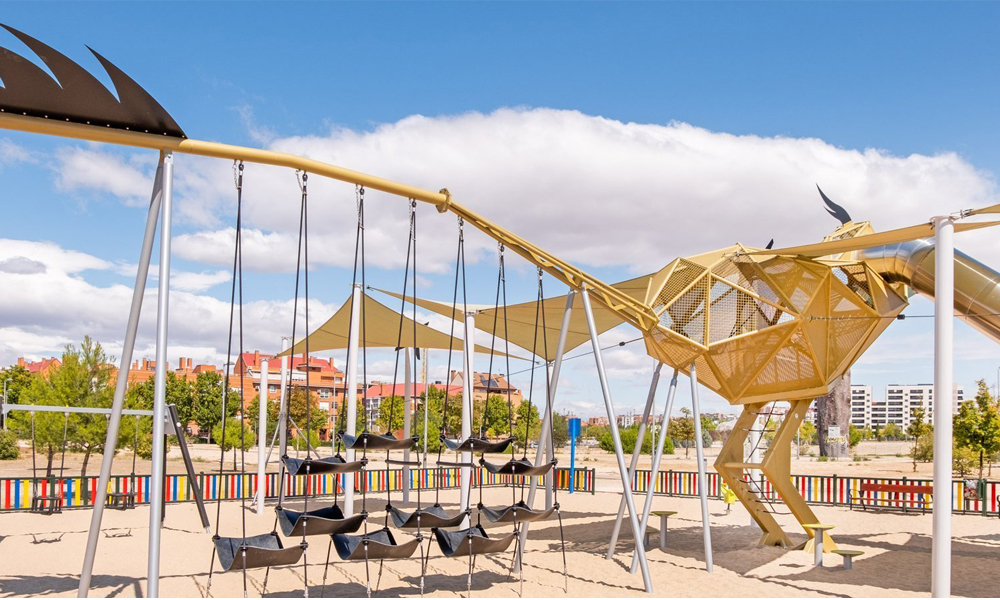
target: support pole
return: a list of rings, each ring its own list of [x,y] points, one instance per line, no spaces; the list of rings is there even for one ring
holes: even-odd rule
[[[952,407],[954,402],[953,373],[954,277],[954,220],[950,217],[935,217],[933,221],[935,228],[935,373],[934,386],[935,408],[933,416],[934,441],[933,489],[935,501],[933,505],[932,568],[932,597],[941,598],[951,596],[951,534],[952,460]]]
[[[112,448],[116,445],[124,402],[139,320],[162,197],[163,169],[162,159],[157,168],[150,201],[134,286],[128,321],[125,334],[105,443],[105,448]],[[114,456],[114,452],[104,452],[102,461],[84,559],[77,596],[83,598],[88,597],[97,545],[101,534],[103,514]],[[6,428],[6,417],[3,422]]]
[[[546,429],[550,430],[554,417],[553,403],[550,395],[552,372],[552,362],[546,363],[546,406],[544,419]],[[545,509],[548,510],[553,507],[554,497],[554,490],[553,485],[555,473],[555,468],[548,470],[544,477],[545,493]],[[554,439],[550,436],[546,436],[546,442],[544,446],[546,453],[547,462],[551,463],[555,460],[554,453]]]
[[[264,504],[266,493],[266,468],[267,460],[266,456],[267,444],[267,418],[269,381],[268,360],[261,360],[261,366],[258,402],[258,461],[256,507],[257,515],[264,515]]]
[[[413,348],[404,348],[405,357],[404,376],[404,399],[403,406],[404,410],[403,425],[403,437],[408,439],[411,435],[412,410],[413,406],[411,356]],[[411,484],[410,483],[410,468],[407,463],[402,469],[403,486],[402,495],[403,502],[409,502]],[[404,452],[404,462],[409,463],[410,459],[410,450],[408,447]]]
[[[346,433],[352,436],[356,435],[358,358],[360,331],[361,284],[355,283],[353,288],[352,295],[347,364],[347,380],[345,392],[345,402],[347,406]],[[344,498],[345,506],[343,511],[346,517],[354,516],[354,503],[355,481],[353,476],[345,476]],[[348,448],[346,462],[352,462],[356,460],[356,450]]]
[[[464,322],[463,353],[464,361],[463,392],[461,430],[463,440],[468,439],[472,433],[473,407],[473,396],[474,390],[473,381],[474,373],[473,369],[475,316],[475,312],[466,312]],[[461,511],[467,511],[469,507],[469,496],[472,472],[471,467],[463,466],[461,470]],[[472,452],[462,452],[461,457],[461,463],[471,463],[473,459]],[[466,528],[470,526],[468,515],[463,522],[462,528]]]
[[[654,369],[646,402],[642,415],[642,420],[638,429],[636,442],[629,468],[629,480],[634,480],[635,474],[645,435],[648,421],[654,401],[663,362],[657,361]],[[624,495],[620,501],[619,507],[605,559],[612,560],[618,540],[626,506]]]
[[[696,365],[692,362],[690,368],[692,403],[696,453],[698,464],[698,484],[703,526],[703,540],[706,568],[709,573],[713,572],[713,561],[710,522],[707,495],[707,485],[706,466],[702,441],[702,432],[700,406]]]
[[[670,413],[671,413],[678,383],[678,371],[675,367],[669,387],[667,398],[664,407],[660,432],[656,438],[657,444],[652,461],[650,481],[647,490],[640,525],[641,531],[645,532],[651,511],[654,494],[655,483],[663,455]],[[634,550],[630,572],[634,574],[638,566],[638,555]],[[664,543],[666,532],[664,527],[660,534],[661,548],[664,547]]]
[[[290,342],[290,338],[283,336],[281,345],[282,349],[279,395],[279,416],[277,425],[279,436],[279,459],[283,459],[287,453],[288,414],[287,409],[288,401],[287,397],[288,383],[290,377],[289,372],[289,357],[283,353],[289,348]],[[285,486],[279,482],[280,497],[279,498],[279,505],[283,504],[285,497]],[[286,476],[283,467],[280,474]]]
[[[163,173],[162,212],[161,220],[156,336],[156,359],[154,385],[154,401],[152,462],[149,502],[150,506],[147,581],[147,597],[154,598],[159,596],[160,543],[163,511],[165,463],[165,402],[167,362],[171,230],[173,155],[165,152],[162,156]]]
[[[643,532],[640,528],[631,489],[631,483],[625,461],[616,416],[604,366],[597,329],[595,324],[588,292],[586,286],[580,291],[586,317],[599,378],[605,403],[622,485],[634,538],[636,545],[637,553],[646,592],[652,593],[653,589],[648,567],[643,540]]]
[[[576,291],[571,289],[567,295],[556,351],[549,383],[547,402],[554,404],[566,343]],[[547,420],[551,414],[551,410],[546,410],[542,425],[534,465],[538,466],[542,464],[544,448],[548,438],[550,429]],[[530,523],[521,523],[521,530],[515,560],[515,572],[520,572],[521,561]],[[531,477],[527,502],[528,506],[533,508],[537,487],[537,477]]]

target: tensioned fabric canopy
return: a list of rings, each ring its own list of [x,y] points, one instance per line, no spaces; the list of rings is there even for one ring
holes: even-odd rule
[[[496,338],[504,339],[531,352],[534,345],[536,355],[549,362],[555,358],[566,297],[566,295],[543,299],[544,329],[541,324],[542,318],[539,314],[538,337],[536,344],[535,335],[536,302],[532,301],[506,306],[507,331],[505,336],[504,323],[504,308],[474,308],[470,305],[470,312],[475,312],[475,327],[492,335],[496,318]],[[566,352],[590,341],[590,336],[582,303],[578,299],[574,304],[566,338]],[[594,302],[593,307],[595,324],[599,334],[625,322],[618,314]],[[612,285],[619,290],[640,301],[644,302],[649,280],[653,275],[646,275]],[[454,311],[451,303],[418,298],[414,301],[418,306],[450,318],[462,321],[462,307]],[[399,299],[405,298],[401,294],[379,289],[378,291]],[[414,302],[410,296],[405,296],[406,302]]]
[[[455,337],[453,341],[450,335],[416,322],[403,315],[402,335],[400,336],[400,313],[380,303],[369,295],[364,293],[361,312],[363,325],[361,331],[364,345],[370,348],[423,348],[464,350],[463,340]],[[308,336],[309,351],[314,352],[348,348],[352,295],[342,305],[333,316]],[[278,355],[280,356],[305,353],[306,339],[302,339],[291,348]],[[489,349],[477,344],[475,350],[481,353],[489,353]],[[502,356],[502,352],[496,351],[495,355]]]

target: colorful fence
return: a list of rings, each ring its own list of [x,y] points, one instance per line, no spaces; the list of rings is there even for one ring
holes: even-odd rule
[[[810,504],[836,506],[850,506],[852,498],[859,494],[863,483],[897,485],[932,485],[932,481],[927,479],[860,477],[849,477],[817,475],[793,475],[792,480],[802,497]],[[969,493],[963,480],[954,480],[952,485],[951,504],[953,512],[1000,516],[1000,506],[997,499],[1000,494],[1000,481],[983,481],[974,495]],[[660,471],[654,481],[654,494],[673,496],[698,496],[697,473],[689,471]],[[633,478],[632,491],[645,493],[649,487],[650,470],[638,470]],[[711,471],[707,474],[708,496],[721,499],[721,479],[717,473]],[[761,476],[758,485],[767,500],[778,502],[779,498],[771,483]],[[890,493],[868,493],[866,497],[876,498],[890,502],[881,506],[892,506],[892,501],[902,501]]]
[[[197,475],[198,486],[205,500],[251,498],[257,493],[257,478],[255,473],[214,473]],[[38,478],[38,495],[63,495],[65,508],[81,508],[90,506],[97,491],[97,476],[82,478]],[[306,477],[285,475],[285,493],[288,498],[309,494],[320,496],[334,495],[335,486],[344,487],[347,475],[323,474]],[[33,478],[0,478],[0,511],[23,510],[30,508],[33,491]],[[460,470],[456,468],[432,469],[412,469],[410,473],[411,489],[432,490],[439,486],[436,478],[440,477],[440,489],[452,489],[460,486]],[[369,492],[397,491],[403,488],[403,473],[401,469],[373,470],[353,474],[357,490],[365,483]],[[133,478],[126,475],[114,475],[109,484],[109,492],[136,492],[136,504],[148,503],[150,476],[144,475]],[[187,475],[168,475],[165,491],[166,501],[171,503],[193,501]],[[512,476],[494,474],[477,468],[473,473],[473,485],[492,487],[510,485]],[[595,470],[576,468],[575,473],[575,491],[595,493]],[[264,482],[267,497],[277,497],[280,485],[279,473],[268,473]],[[555,478],[558,489],[569,490],[569,469],[557,469]]]

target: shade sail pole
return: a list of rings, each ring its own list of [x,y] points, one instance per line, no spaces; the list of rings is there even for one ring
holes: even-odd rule
[[[634,480],[637,466],[647,427],[647,422],[651,413],[662,367],[662,362],[657,361],[652,377],[646,402],[642,415],[642,420],[638,429],[636,443],[632,455],[629,468],[629,477],[630,481]],[[626,505],[625,498],[622,496],[609,543],[608,551],[605,558],[609,561],[613,558],[625,512]]]
[[[678,371],[675,367],[669,387],[667,398],[664,407],[659,434],[656,438],[657,443],[651,465],[650,478],[647,488],[645,501],[641,517],[640,530],[646,531],[654,497],[655,484],[657,479],[665,444],[670,414],[673,406],[678,382]],[[638,566],[638,554],[634,551],[630,571],[634,575]],[[664,547],[662,536],[666,536],[666,531],[660,531],[661,547]]]
[[[567,295],[552,367],[547,396],[547,401],[554,404],[562,365],[576,291],[571,289]],[[534,464],[539,467],[543,462],[545,442],[548,438],[550,430],[548,422],[543,422]],[[515,566],[515,572],[520,572],[521,561],[530,523],[521,523],[521,529],[517,551]],[[533,507],[537,488],[537,477],[531,477],[527,501],[528,507]],[[550,419],[551,411],[546,409],[544,419]]]
[[[137,331],[148,274],[153,244],[161,206],[163,160],[158,164],[154,180],[137,270],[115,388],[105,441],[105,448],[114,448],[117,440]],[[114,452],[104,452],[93,508],[83,565],[78,590],[78,597],[86,598],[89,593],[97,547],[101,534],[103,514],[114,456]]]
[[[347,370],[347,380],[345,392],[345,404],[347,405],[346,428],[347,435],[356,436],[357,408],[357,399],[358,357],[360,333],[361,283],[355,283],[352,290],[351,312],[348,347]],[[346,517],[354,516],[354,504],[355,480],[353,476],[348,475],[344,477],[345,482],[344,497],[345,506],[343,511]],[[354,462],[356,458],[356,450],[348,448],[346,462]]]
[[[934,313],[935,341],[934,351],[935,363],[934,372],[935,376],[934,385],[935,408],[933,417],[934,439],[933,488],[935,501],[933,505],[932,567],[931,590],[933,596],[937,598],[949,597],[951,589],[951,542],[952,452],[953,425],[952,408],[954,401],[953,378],[954,274],[954,221],[952,217],[937,217],[932,220],[935,230],[935,309]]]
[[[154,380],[153,439],[149,502],[150,507],[147,578],[147,597],[154,598],[159,596],[160,543],[161,539],[164,494],[165,452],[165,408],[169,306],[170,252],[171,243],[173,154],[165,152],[162,157],[163,172],[159,264],[156,336],[156,360]]]
[[[264,515],[264,504],[266,492],[266,469],[267,461],[266,457],[267,441],[267,414],[269,403],[268,395],[269,383],[269,365],[267,360],[262,360],[261,364],[258,400],[258,463],[257,480],[256,511],[258,515]]]
[[[640,529],[631,488],[631,483],[626,465],[616,416],[604,366],[601,348],[587,288],[586,287],[580,292],[583,303],[597,369],[608,418],[617,460],[620,477],[623,488],[622,493],[625,498],[637,551],[646,593],[652,593],[653,589],[648,567],[643,540],[643,533]]]
[[[713,560],[711,536],[710,519],[707,498],[707,479],[702,434],[700,406],[696,365],[692,362],[690,368],[690,374],[694,430],[695,438],[696,457],[698,462],[698,485],[703,527],[703,542],[705,557],[706,569],[709,573],[713,572]]]
[[[403,422],[403,439],[410,438],[411,434],[412,408],[412,366],[411,358],[412,348],[403,348],[405,358],[404,365],[404,394],[403,407],[404,411]],[[410,480],[410,469],[409,465],[410,457],[410,450],[408,446],[403,453],[404,455],[403,459],[405,463],[402,469],[402,486],[403,484],[402,496],[403,502],[409,502],[411,485]],[[391,392],[395,395],[395,389]],[[389,434],[393,434],[390,430]]]
[[[464,315],[463,354],[463,367],[464,371],[463,382],[463,395],[461,417],[461,425],[462,441],[466,440],[472,435],[473,407],[473,398],[474,388],[473,381],[474,373],[473,368],[475,320],[475,313],[470,311]],[[470,466],[462,466],[460,483],[461,497],[461,510],[467,513],[469,508],[472,471]],[[473,457],[472,452],[461,452],[461,462],[466,465],[472,463]],[[468,528],[471,523],[468,513],[463,522],[462,528]]]
[[[287,395],[289,376],[289,357],[283,353],[289,348],[290,338],[283,336],[281,345],[282,349],[279,395],[279,416],[277,425],[279,434],[279,459],[284,459],[287,453],[287,443],[288,421],[287,405],[288,405]],[[279,496],[278,504],[283,505],[285,498],[285,486],[278,482]],[[282,476],[287,476],[282,467],[279,474]]]

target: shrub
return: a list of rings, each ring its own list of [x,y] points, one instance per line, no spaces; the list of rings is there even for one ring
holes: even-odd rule
[[[16,434],[12,431],[0,431],[0,460],[17,460],[20,456],[20,449],[18,445],[18,440]]]

